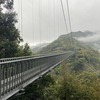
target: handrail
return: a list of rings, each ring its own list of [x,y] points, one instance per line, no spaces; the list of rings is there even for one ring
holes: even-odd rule
[[[31,59],[40,59],[40,58],[46,58],[47,57],[57,56],[57,55],[68,54],[69,52],[65,52],[65,53],[59,53],[59,54],[40,55],[40,56],[23,56],[23,57],[14,57],[15,59],[11,58],[11,61],[10,58],[7,58],[7,59],[10,59],[6,61],[3,62],[0,62],[0,64],[11,63],[11,62],[20,62],[20,61],[31,60]],[[0,59],[1,61],[2,59]],[[71,53],[71,52],[70,52]],[[72,53],[73,53],[73,52]],[[6,59],[6,58],[5,58]]]

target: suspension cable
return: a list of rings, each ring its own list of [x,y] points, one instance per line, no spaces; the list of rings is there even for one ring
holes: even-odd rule
[[[68,12],[69,24],[70,28],[70,32],[72,32],[72,31],[71,21],[69,8],[69,4],[68,0],[66,0]]]
[[[18,1],[18,29],[20,32],[20,5],[19,0]]]
[[[39,32],[40,36],[39,34],[40,43],[39,43],[41,47],[41,36],[42,38],[41,31],[41,18],[40,20],[41,16],[41,8],[42,10],[41,5],[41,0],[39,0]]]
[[[49,1],[49,0],[48,1],[48,28],[49,40],[50,42],[50,11],[49,6],[50,8],[49,4],[50,6]]]
[[[69,1],[67,0],[66,1],[68,13],[69,24],[71,37],[74,49],[75,53],[76,51],[75,42],[74,41],[72,33],[72,29],[71,20],[69,7]]]
[[[21,33],[23,39],[23,6],[22,2],[23,4],[22,0],[21,0],[20,4],[21,2],[20,8],[21,6]]]
[[[38,13],[39,17],[38,15],[39,21],[39,32],[38,30],[39,34],[39,44],[41,48],[41,18],[40,20],[41,16],[41,0],[38,0],[38,4],[39,2],[38,7]],[[41,72],[41,66],[39,69],[40,71]],[[41,73],[39,75],[39,77],[41,77]],[[39,55],[41,55],[40,53]],[[39,63],[39,62],[38,61],[38,63]]]
[[[34,45],[34,21],[33,8],[33,0],[32,1],[32,31],[33,43],[33,47]]]
[[[59,10],[58,12],[59,12],[58,18],[59,22],[58,20],[59,24],[58,22],[59,27],[58,25],[59,31],[59,37],[61,33],[60,27],[61,27],[61,20],[60,11],[60,7]],[[59,3],[59,5],[60,5],[60,4]]]
[[[67,33],[68,34],[68,30],[67,21],[64,10],[64,8],[62,0],[60,0],[62,9],[64,20]],[[68,35],[70,43],[71,47],[72,47],[70,36]]]
[[[54,1],[54,17],[53,15],[54,19],[54,22],[53,20],[54,23],[53,22],[54,25],[54,31],[53,29],[54,33],[54,38],[55,36],[55,32],[56,34],[55,27],[55,0]]]
[[[68,33],[68,29],[67,25],[66,18],[64,10],[64,8],[62,0],[60,0],[62,9],[64,20],[67,33]]]

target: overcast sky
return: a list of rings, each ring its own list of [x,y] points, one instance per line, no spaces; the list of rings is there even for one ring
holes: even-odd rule
[[[60,0],[22,0],[22,18],[23,20],[21,21],[21,4],[21,0],[15,0],[15,7],[14,5],[16,12],[17,10],[19,22],[18,27],[20,29],[21,33],[21,36],[23,36],[24,41],[30,43],[28,44],[34,45],[40,42],[47,42],[51,41],[55,39],[62,34],[66,34],[66,30],[65,26],[64,19],[61,7]],[[100,31],[100,0],[69,0],[69,4],[71,19],[72,27],[72,31],[84,31],[88,30],[93,31]],[[66,19],[67,17],[67,6],[65,0],[62,0],[63,2],[64,7],[66,15]],[[21,23],[22,22],[23,27],[21,32]],[[67,22],[68,24],[68,21]]]

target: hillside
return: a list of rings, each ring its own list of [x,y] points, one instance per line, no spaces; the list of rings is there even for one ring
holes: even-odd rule
[[[76,45],[77,53],[77,59],[76,66],[73,67],[73,69],[78,70],[76,67],[80,67],[78,68],[82,69],[80,68],[84,69],[84,70],[92,68],[94,71],[95,67],[96,69],[99,68],[100,63],[99,58],[100,55],[99,52],[93,49],[86,44],[85,44],[82,42],[78,41],[74,39],[73,40],[74,44]],[[66,35],[62,35],[56,40],[47,46],[42,49],[39,53],[44,54],[53,53],[64,52],[68,51],[73,50],[72,43],[70,38],[69,40],[69,34],[64,34]],[[79,35],[78,33],[80,32],[73,32],[75,33],[71,33],[78,37],[84,36],[85,38],[86,34],[86,32],[85,35],[83,35],[84,33],[82,32],[81,31]],[[91,36],[89,35],[94,34],[90,32],[89,31],[87,36]],[[80,65],[82,66],[79,66]],[[83,65],[83,68],[82,67]]]
[[[69,39],[69,35],[63,35],[61,36],[56,40],[51,43],[42,49],[39,53],[44,54],[52,53],[56,53],[61,52],[59,53],[64,52],[65,52],[73,49],[72,45],[73,45],[70,38]],[[75,40],[74,39],[74,41],[75,41]]]
[[[79,41],[87,45],[88,45],[94,49],[100,51],[100,32],[93,32],[87,31],[83,32],[80,31],[76,32],[72,32],[73,37]]]
[[[94,50],[98,50],[99,52],[100,48],[99,33],[96,33],[88,31],[83,32],[79,31],[77,32],[72,32],[73,40],[72,42],[72,39],[70,38],[70,34],[65,34],[60,36],[57,40],[53,41],[53,42],[42,49],[39,53],[45,54],[50,53],[61,52],[65,51],[65,52],[69,50],[72,50],[73,48],[73,42],[74,44],[75,45],[79,45],[76,47],[80,47],[89,49],[90,47],[94,49]]]
[[[74,48],[74,45],[78,45],[76,46],[84,48],[88,48],[90,47],[84,44],[82,43],[84,42],[80,42],[73,38],[73,41],[69,34],[63,34],[65,35],[60,35],[62,36],[58,37],[58,39],[57,39],[45,47],[41,49],[43,50],[41,50],[37,53],[44,54],[52,53],[56,53],[61,52],[59,53],[64,52],[71,50],[75,49]],[[79,34],[79,37],[77,32],[76,34],[79,38],[80,35]],[[83,33],[79,33],[81,34]],[[73,32],[73,34],[74,34],[74,33]]]
[[[89,31],[81,32],[83,31],[79,31],[75,32],[72,32],[73,37],[79,37],[77,38],[84,37],[85,37],[93,35],[94,33]]]
[[[31,50],[35,53],[41,50],[43,50],[41,49],[45,47],[50,43],[41,43],[43,44],[39,44],[35,46],[33,46],[32,45]]]

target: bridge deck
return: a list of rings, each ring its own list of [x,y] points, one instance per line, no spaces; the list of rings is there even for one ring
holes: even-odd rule
[[[7,99],[19,91],[23,88],[25,87],[37,79],[41,76],[45,74],[49,71],[57,66],[70,56],[71,56],[75,53],[71,52],[69,53],[65,53],[54,55],[45,56],[39,57],[29,57],[18,59],[16,59],[12,60],[12,59],[2,62],[0,62],[0,100],[5,100]]]

